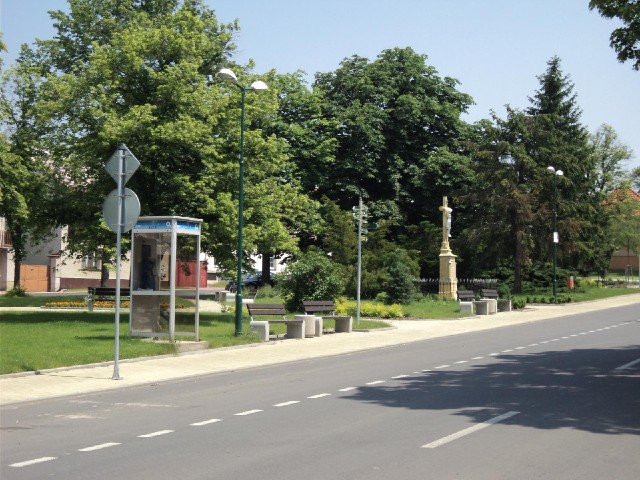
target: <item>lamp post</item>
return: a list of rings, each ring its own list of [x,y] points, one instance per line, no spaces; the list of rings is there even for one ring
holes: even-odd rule
[[[552,284],[554,300],[557,295],[557,276],[556,272],[557,268],[557,245],[559,242],[559,238],[557,230],[557,177],[563,175],[562,170],[556,170],[553,166],[548,166],[547,169],[553,176],[553,286]]]
[[[247,87],[240,84],[236,76],[232,70],[224,68],[217,73],[219,78],[238,87],[241,92],[241,120],[239,168],[238,221],[237,258],[237,265],[235,311],[235,336],[242,335],[242,288],[243,224],[244,188],[244,130],[245,108],[245,94],[249,91],[268,90],[267,85],[262,81],[256,81]]]

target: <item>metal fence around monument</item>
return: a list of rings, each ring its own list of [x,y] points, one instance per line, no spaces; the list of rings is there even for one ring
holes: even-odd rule
[[[473,290],[477,295],[481,289],[496,289],[498,284],[498,280],[489,278],[458,278],[457,290]],[[440,278],[424,278],[417,281],[420,293],[428,295],[432,294],[439,295],[440,287]]]

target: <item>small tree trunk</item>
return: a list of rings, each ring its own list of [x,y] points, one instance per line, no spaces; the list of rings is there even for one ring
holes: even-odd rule
[[[270,255],[267,253],[262,253],[261,277],[260,286],[268,284],[270,277]]]
[[[109,258],[107,254],[103,252],[101,256],[101,268],[100,287],[107,287],[109,278],[109,270],[108,268]]]

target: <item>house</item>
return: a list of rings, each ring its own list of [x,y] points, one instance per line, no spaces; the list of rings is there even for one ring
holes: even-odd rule
[[[630,274],[637,275],[640,270],[640,251],[636,251],[627,247],[623,247],[612,254],[609,266],[609,271],[613,271]],[[640,219],[640,194],[631,189],[622,191],[618,190],[612,194],[613,201],[620,201],[625,196],[630,200],[637,203],[637,208],[633,208],[632,215]],[[640,228],[635,234],[640,238]]]
[[[100,286],[101,270],[101,260],[94,254],[89,254],[80,259],[65,254],[68,227],[62,227],[55,230],[49,240],[41,244],[31,246],[29,253],[21,264],[21,284],[28,292],[50,292]],[[11,290],[14,286],[14,263],[11,251],[12,244],[10,236],[6,229],[6,223],[4,218],[0,217],[0,291]],[[221,279],[221,273],[214,258],[201,254],[201,261],[207,265],[207,284],[211,286]],[[124,259],[121,263],[121,286],[129,286],[130,264]],[[271,257],[271,271],[276,272],[282,271],[286,264]],[[115,286],[115,271],[111,271],[109,277],[108,286]],[[261,265],[261,257],[255,255],[252,259],[254,265]]]

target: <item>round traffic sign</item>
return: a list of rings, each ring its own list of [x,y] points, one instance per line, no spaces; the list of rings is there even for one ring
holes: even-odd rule
[[[141,208],[139,200],[136,194],[131,189],[125,188],[122,205],[123,209],[121,221],[122,228],[121,233],[127,232],[131,230],[139,218]],[[103,215],[105,222],[110,230],[116,234],[118,231],[118,189],[114,189],[107,197],[103,205]]]

